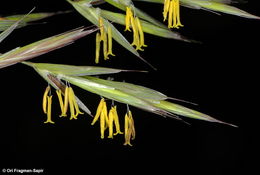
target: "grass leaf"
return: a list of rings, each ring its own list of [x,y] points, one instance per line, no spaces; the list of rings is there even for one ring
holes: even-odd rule
[[[31,23],[32,22],[47,18],[55,15],[67,13],[69,11],[64,11],[66,12],[57,12],[49,13],[51,12],[41,13],[33,13],[27,14],[25,18],[21,21],[19,23],[16,28],[20,28],[25,26]],[[1,18],[0,21],[0,31],[4,31],[5,30],[14,24],[26,15],[24,14],[17,14],[19,15],[6,16]]]
[[[34,9],[34,7],[29,13],[20,17],[18,21],[17,21],[1,33],[0,34],[0,43],[8,36],[15,30],[13,29],[16,29],[19,24],[20,23],[25,20],[25,18],[29,16],[30,14]]]
[[[133,70],[130,70],[116,69],[103,67],[91,66],[78,66],[59,64],[41,63],[37,63],[25,62],[23,63],[38,69],[42,69],[47,70],[57,75],[60,74],[76,76],[96,75],[107,74],[112,74],[122,72],[128,72]],[[138,72],[140,72],[139,70]]]
[[[119,82],[110,80],[106,80],[90,76],[75,76],[62,74],[58,74],[52,71],[52,66],[46,66],[42,67],[42,63],[30,63],[35,69],[38,72],[44,72],[52,77],[66,81],[83,89],[96,94],[100,96],[133,106],[141,109],[147,111],[163,116],[171,117],[176,119],[181,120],[178,116],[201,120],[226,124],[233,126],[235,126],[231,124],[227,123],[221,121],[202,113],[192,109],[190,109],[181,105],[166,101],[168,98],[167,96],[155,90],[138,85],[123,82]]]
[[[0,68],[2,68],[21,62],[38,56],[63,47],[72,43],[76,40],[85,36],[97,30],[95,29],[97,28],[85,30],[84,28],[79,28],[64,33],[47,38],[22,47],[19,47],[1,55],[0,56]]]

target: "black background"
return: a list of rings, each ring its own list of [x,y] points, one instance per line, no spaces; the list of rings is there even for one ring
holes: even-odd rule
[[[53,114],[56,125],[50,125],[44,124],[45,116],[41,109],[42,95],[47,84],[33,69],[20,64],[5,68],[0,70],[1,78],[1,109],[0,120],[1,135],[0,168],[44,168],[45,174],[70,172],[76,174],[80,173],[88,174],[92,172],[123,173],[128,172],[149,174],[158,170],[158,174],[235,174],[252,170],[250,166],[255,153],[250,146],[253,142],[253,129],[249,132],[248,128],[254,129],[253,125],[258,116],[253,113],[255,104],[252,99],[256,99],[257,92],[256,87],[258,68],[257,63],[260,37],[259,33],[260,21],[241,18],[229,15],[218,15],[208,12],[181,8],[182,23],[186,26],[178,31],[183,35],[202,42],[202,44],[186,43],[153,36],[146,34],[145,39],[148,46],[141,55],[159,70],[154,71],[133,55],[117,44],[114,44],[114,52],[117,56],[102,62],[99,66],[127,69],[149,70],[149,73],[122,73],[118,75],[111,75],[115,80],[129,82],[150,87],[170,96],[198,103],[200,106],[187,106],[208,114],[216,118],[239,126],[238,128],[200,121],[187,119],[189,125],[167,118],[148,113],[135,108],[131,108],[136,124],[137,138],[133,142],[133,147],[123,146],[123,136],[116,137],[112,140],[107,139],[101,140],[99,134],[99,127],[90,125],[91,117],[84,115],[73,121],[58,119],[59,109],[58,103],[54,101]],[[5,40],[0,44],[2,53],[18,46],[22,46],[30,43],[77,27],[92,25],[75,11],[70,13],[53,17],[40,21],[38,25],[32,25],[16,30]],[[94,65],[95,34],[92,34],[75,42],[75,44],[33,59],[32,61],[81,65]],[[38,1],[28,0],[22,4],[7,1],[0,6],[2,16],[20,13],[26,13],[36,6],[35,12],[45,12],[74,10],[66,1]],[[101,97],[75,87],[74,91],[94,113]],[[157,4],[135,3],[139,7],[161,21],[162,6]],[[235,6],[259,16],[259,6],[252,0],[245,4]],[[125,105],[118,104],[119,113],[122,117],[125,112]],[[127,34],[128,40],[132,39],[131,34]],[[108,5],[101,5],[105,8],[112,8]],[[123,27],[117,27],[123,31]]]

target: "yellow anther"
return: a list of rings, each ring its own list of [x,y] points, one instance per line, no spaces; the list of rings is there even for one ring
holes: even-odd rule
[[[180,21],[180,7],[179,0],[175,0],[176,4],[175,2],[176,17],[177,25],[176,23],[176,28],[183,27],[183,26]]]
[[[115,132],[114,135],[121,134],[123,134],[123,132],[121,132],[120,127],[119,118],[117,112],[116,106],[115,105],[112,109],[112,114],[113,112],[114,121],[113,119],[115,126],[116,130],[116,134]]]
[[[70,119],[78,119],[76,118],[77,116],[75,114],[74,105],[74,101],[73,103],[74,99],[74,95],[73,91],[71,87],[67,88],[69,89],[69,104],[71,116]]]
[[[95,62],[96,64],[99,63],[100,51],[100,44],[101,40],[100,35],[98,32],[96,35],[96,49],[95,58]]]
[[[108,35],[108,48],[107,55],[110,55],[115,56],[112,52],[112,42],[113,44],[112,39],[113,41],[112,34],[112,30],[110,26],[109,25],[107,33]]]
[[[144,35],[143,31],[142,26],[138,17],[135,18],[135,19],[137,26],[140,39],[140,43],[139,41],[140,47],[139,45],[140,49],[142,47],[146,47],[148,46],[144,44]]]
[[[54,123],[51,119],[51,110],[52,100],[52,96],[47,96],[47,120],[43,123],[50,123],[54,124]]]
[[[173,19],[175,19],[174,15],[175,17],[174,8],[174,0],[171,0],[170,3],[169,11],[168,20],[168,28],[173,28],[172,22],[173,24]]]
[[[61,110],[62,114],[63,112],[63,107],[64,105],[62,97],[62,93],[60,89],[56,90],[56,93],[58,97]]]
[[[69,104],[68,105],[69,101],[69,89],[66,85],[64,96],[64,101],[63,108],[62,112],[61,117],[66,117],[67,115],[68,106]]]
[[[97,109],[96,114],[91,124],[92,125],[94,125],[99,118],[101,114],[101,112],[103,108],[103,106],[105,102],[104,98],[102,98],[99,104]]]
[[[125,114],[125,141],[124,145],[127,145],[132,146],[132,144],[130,142],[131,138],[132,140],[135,139],[135,132],[134,121],[132,116],[131,111],[127,111],[129,112]]]
[[[45,114],[47,113],[47,98],[48,94],[50,91],[50,86],[47,86],[44,93],[43,98],[42,107]]]
[[[104,137],[105,125],[106,124],[105,121],[105,115],[103,111],[103,109],[100,116],[100,127],[101,139],[105,138]]]
[[[131,8],[132,7],[126,7],[126,11],[125,24],[125,31],[130,31],[131,32],[130,26],[131,24],[131,18],[133,18],[133,14]]]
[[[130,124],[128,125],[130,125],[131,135],[131,139],[134,140],[135,138],[136,133],[135,132],[134,120],[132,116],[132,112],[130,110],[128,115]]]
[[[114,118],[113,107],[112,107],[109,112],[108,117],[109,122],[108,126],[109,130],[109,134],[108,138],[113,138],[113,126]]]
[[[129,126],[129,118],[127,114],[125,114],[125,123],[124,127],[125,127],[124,131],[125,135],[125,141],[124,145],[128,145],[132,146],[130,142]]]
[[[101,36],[101,38],[103,42],[103,52],[104,60],[110,59],[108,58],[107,49],[107,35],[106,33],[103,37],[103,40]]]
[[[140,48],[140,44],[139,33],[138,28],[136,24],[136,22],[134,18],[131,18],[131,24],[133,31],[133,40],[132,45],[135,46],[136,46],[136,50],[140,50],[138,49],[142,50]]]
[[[105,101],[103,107],[102,111],[104,115],[105,121],[105,129],[106,129],[109,123],[108,114],[106,102]]]
[[[100,30],[101,40],[103,40],[105,34],[104,25],[103,19],[100,17],[99,20],[99,26]]]
[[[164,22],[167,18],[167,17],[170,5],[170,0],[164,0],[164,7],[163,12]]]

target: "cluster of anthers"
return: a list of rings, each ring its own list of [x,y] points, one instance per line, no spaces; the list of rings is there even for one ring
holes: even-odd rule
[[[120,129],[119,116],[118,118],[117,108],[114,104],[108,112],[106,103],[104,98],[101,98],[101,100],[99,104],[97,109],[96,114],[91,124],[92,125],[94,125],[99,119],[100,123],[100,129],[101,139],[103,139],[105,134],[104,134],[106,129],[108,129],[108,138],[113,138],[113,136],[119,134],[123,134]],[[127,112],[125,115],[125,122],[124,129],[125,141],[124,145],[128,145],[132,146],[132,144],[130,142],[131,139],[135,139],[135,131],[134,122],[131,111],[127,107]],[[115,130],[114,128],[115,126]]]
[[[136,50],[140,50],[143,51],[142,47],[146,47],[148,46],[144,44],[144,35],[143,31],[142,26],[138,17],[135,15],[134,14],[131,7],[126,7],[125,27],[125,31],[131,31],[130,27],[132,28],[133,32],[133,40],[132,45],[136,47]]]
[[[108,129],[108,138],[113,138],[113,136],[119,134],[124,134],[120,129],[120,124],[116,106],[114,104],[108,112],[106,103],[104,98],[102,98],[97,108],[96,114],[91,124],[94,125],[99,119],[100,123],[100,129],[101,139],[104,139],[106,129]],[[69,107],[71,113],[70,120],[77,119],[78,114],[83,114],[79,109],[76,97],[71,86],[67,85],[66,86],[64,94],[60,89],[56,91],[58,97],[61,110],[61,114],[60,117],[67,117],[67,112]],[[125,139],[124,145],[128,145],[132,146],[133,145],[129,142],[135,138],[135,131],[134,122],[131,111],[127,105],[127,112],[125,115],[124,133]],[[48,85],[43,96],[43,110],[46,115],[47,113],[47,120],[43,123],[49,123],[54,124],[54,121],[52,121],[51,112],[52,100],[51,89]]]
[[[106,27],[105,28],[104,21],[104,20],[101,16],[99,19],[99,25],[100,33],[97,33],[96,36],[96,54],[95,63],[99,63],[100,52],[101,42],[103,42],[103,52],[104,60],[105,60],[109,59],[109,55],[115,56],[112,52],[112,31],[110,26]]]
[[[180,5],[179,0],[164,0],[163,17],[165,22],[166,21],[168,17],[168,28],[176,28],[183,27],[183,26],[180,21]]]
[[[83,114],[79,109],[75,95],[73,89],[68,84],[65,89],[64,95],[60,89],[56,90],[57,95],[59,100],[61,110],[61,114],[60,117],[67,117],[67,113],[69,107],[71,115],[69,120],[76,119],[79,114]],[[51,90],[50,86],[47,86],[47,88],[45,90],[43,98],[43,102],[42,104],[44,113],[47,114],[47,120],[43,123],[50,123],[54,124],[51,117],[51,111],[52,99]],[[62,93],[64,97],[63,99],[62,97]]]

